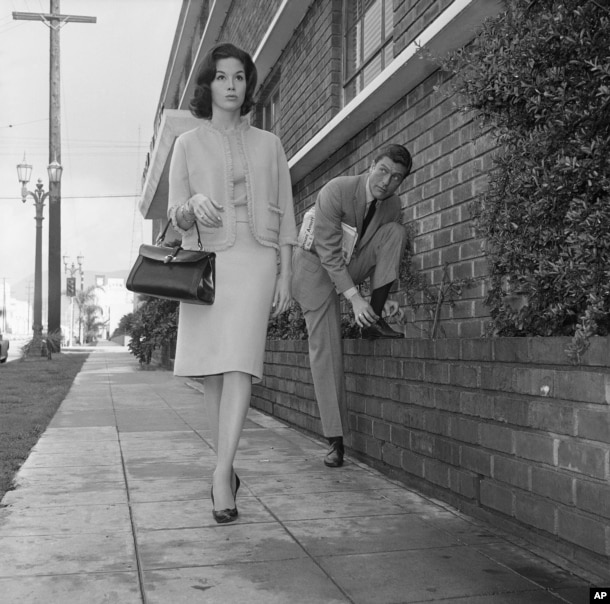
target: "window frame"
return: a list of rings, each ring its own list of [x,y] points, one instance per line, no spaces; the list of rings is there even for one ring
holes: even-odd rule
[[[363,9],[361,17],[355,21],[348,32],[348,11],[353,9],[357,2],[365,4],[367,0],[343,0],[343,7],[342,22],[343,26],[342,55],[342,106],[346,105],[359,95],[368,83],[364,85],[364,74],[367,69],[375,60],[380,59],[381,65],[379,71],[372,79],[385,70],[394,58],[393,55],[388,61],[386,55],[388,47],[393,51],[394,34],[393,11],[393,0],[373,0],[369,8],[376,2],[381,2],[381,41],[370,53],[368,57],[364,60],[364,42],[365,28],[361,26],[359,34],[359,48],[362,62],[352,74],[348,76],[350,70],[348,63],[349,57],[348,38],[351,31],[363,22],[368,9]],[[390,33],[386,32],[387,19],[386,15],[388,10],[392,11],[392,29]],[[347,89],[356,82],[356,92],[348,100]]]

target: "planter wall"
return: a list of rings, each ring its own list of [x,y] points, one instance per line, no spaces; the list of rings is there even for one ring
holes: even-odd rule
[[[476,516],[485,517],[505,529],[534,541],[580,564],[594,565],[608,572],[610,560],[610,338],[595,338],[581,365],[570,365],[564,351],[569,338],[505,338],[497,339],[465,339],[381,341],[344,340],[349,430],[348,442],[351,453],[383,471]],[[307,341],[268,341],[264,382],[254,387],[253,406],[302,429],[322,435],[308,362]]]

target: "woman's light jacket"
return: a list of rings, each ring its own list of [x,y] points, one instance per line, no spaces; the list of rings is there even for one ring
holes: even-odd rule
[[[182,247],[186,249],[198,249],[197,232],[194,226],[185,231],[176,224],[176,210],[196,194],[203,194],[222,205],[225,209],[221,213],[223,224],[217,228],[206,227],[199,223],[203,248],[207,251],[219,251],[229,248],[234,244],[236,233],[236,219],[234,205],[229,201],[233,199],[232,159],[228,137],[225,131],[217,128],[208,120],[201,120],[200,126],[179,136],[176,140],[170,167],[168,215],[176,231],[182,234]],[[236,133],[237,146],[244,167],[247,196],[249,224],[253,235],[260,244],[277,248],[283,245],[296,245],[296,230],[290,176],[287,160],[279,138],[271,133],[251,126],[243,117]]]

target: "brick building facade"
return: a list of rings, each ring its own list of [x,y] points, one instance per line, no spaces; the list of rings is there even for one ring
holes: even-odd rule
[[[194,87],[194,69],[215,43],[230,41],[250,52],[259,72],[258,105],[251,118],[254,124],[280,135],[289,160],[297,222],[314,202],[317,192],[331,177],[366,172],[377,149],[389,142],[405,144],[415,159],[412,173],[398,191],[403,203],[403,220],[412,229],[413,264],[433,289],[459,279],[472,279],[472,286],[463,290],[453,306],[441,304],[439,318],[446,340],[434,342],[421,339],[430,327],[427,315],[407,307],[404,290],[396,293],[407,318],[404,343],[379,346],[357,341],[345,341],[351,449],[386,471],[413,482],[453,504],[496,518],[502,525],[547,544],[553,541],[564,555],[604,566],[610,559],[609,497],[608,410],[610,386],[607,341],[597,345],[603,351],[580,377],[600,388],[577,391],[571,386],[576,371],[548,358],[533,343],[498,343],[482,339],[488,316],[484,303],[487,269],[481,241],[474,234],[469,204],[485,186],[493,143],[441,88],[449,76],[417,52],[422,45],[438,56],[467,44],[483,19],[501,12],[501,0],[189,0],[183,6],[159,102],[154,135],[145,170],[141,210],[158,232],[166,219],[168,171],[175,137],[198,124],[187,109]],[[273,342],[269,346],[265,381],[255,389],[253,404],[307,430],[320,433],[304,344]],[[559,385],[542,397],[540,391],[549,375]]]

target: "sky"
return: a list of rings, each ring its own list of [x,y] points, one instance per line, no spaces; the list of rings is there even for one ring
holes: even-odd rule
[[[85,273],[103,274],[131,268],[141,242],[150,243],[151,221],[144,220],[138,208],[142,173],[152,137],[154,119],[181,6],[181,0],[60,0],[60,14],[96,16],[98,23],[68,23],[60,31],[61,76],[61,163],[64,168],[62,179],[62,254],[74,261],[81,254]],[[16,166],[25,156],[33,169],[28,189],[33,191],[39,177],[48,191],[49,29],[42,21],[13,21],[12,12],[49,13],[50,0],[0,0],[0,288],[5,278],[16,296],[17,283],[33,279],[35,259],[35,209],[31,198],[22,204]],[[47,271],[48,254],[48,199],[44,209],[42,257],[43,273]]]

